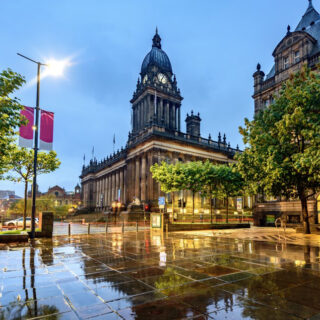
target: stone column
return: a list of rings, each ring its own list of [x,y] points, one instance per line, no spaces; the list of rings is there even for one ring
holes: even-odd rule
[[[161,99],[160,102],[160,116],[159,114],[160,122],[159,122],[162,126],[164,123],[164,114],[163,110],[164,112],[163,107],[163,99]]]
[[[118,201],[118,191],[120,187],[120,177],[119,170],[117,170],[116,173],[116,198]]]
[[[111,172],[111,182],[110,186],[111,196],[110,198],[111,202],[110,202],[111,204],[114,200],[114,189],[115,181],[115,177],[113,172]]]
[[[105,175],[104,180],[104,207],[108,206],[107,205],[107,178]]]
[[[135,196],[141,199],[140,196],[140,159],[137,157],[135,161]]]
[[[146,110],[146,106],[144,98],[141,103],[142,103],[143,109],[142,107],[143,111],[143,128],[145,128],[146,124],[146,117],[147,119]]]
[[[147,155],[143,154],[141,160],[141,201],[146,201],[146,156]]]
[[[132,131],[136,131],[137,129],[137,121],[136,110],[136,106],[133,106],[133,128],[134,130]]]
[[[166,102],[165,111],[165,125],[168,129],[170,124],[169,121],[170,106],[169,101]]]
[[[123,169],[122,167],[119,171],[119,176],[120,182],[119,186],[120,190],[120,200],[122,204],[124,202],[124,198],[123,191],[124,193],[123,182]]]
[[[180,129],[181,123],[181,107],[179,104],[178,113],[178,131],[181,131],[181,127]]]
[[[141,100],[138,105],[139,109],[139,125],[140,123],[139,128],[139,130],[141,130],[143,126],[143,116],[142,107]]]
[[[151,107],[151,95],[148,94],[147,98],[146,96],[147,113],[146,111],[147,115],[147,122],[149,123],[152,118]]]
[[[96,180],[94,180],[93,185],[94,194],[93,201],[94,201],[93,206],[96,207],[97,205],[98,188],[98,181]]]
[[[107,177],[107,203],[109,207],[111,204],[111,191],[110,187],[111,185],[110,172]]]
[[[127,178],[127,166],[125,166],[123,170],[123,198],[125,200],[123,200],[125,204],[128,204],[129,200],[127,194],[127,183],[128,185]]]
[[[127,202],[128,204],[132,202],[133,197],[134,189],[133,173],[132,173],[134,169],[132,163],[132,159],[130,159],[127,163],[127,168],[125,177],[126,191],[126,196]]]
[[[150,168],[153,164],[153,151],[150,151],[148,155],[148,199],[152,201],[153,199],[154,201],[153,186],[154,184],[151,172],[150,173]]]
[[[141,113],[141,129],[143,129],[144,125],[144,104],[142,99],[140,103]]]

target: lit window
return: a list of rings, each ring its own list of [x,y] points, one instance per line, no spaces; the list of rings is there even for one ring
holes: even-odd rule
[[[284,69],[287,69],[289,66],[289,58],[287,57],[285,57],[283,61],[284,61]]]
[[[300,62],[300,51],[296,51],[294,54],[294,58],[295,62],[296,63]]]

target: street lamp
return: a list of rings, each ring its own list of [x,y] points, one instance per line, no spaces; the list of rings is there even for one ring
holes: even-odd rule
[[[40,69],[42,65],[48,67],[47,75],[58,75],[56,76],[62,75],[65,67],[69,64],[68,59],[61,62],[54,60],[49,60],[48,63],[42,63],[34,60],[19,53],[16,54],[36,64],[37,64],[37,81],[36,104],[36,118],[35,123],[33,127],[34,133],[35,131],[34,138],[34,161],[33,166],[32,201],[31,229],[30,238],[33,239],[35,238],[35,225],[36,203],[36,196],[37,174],[37,165],[38,143],[39,113],[40,109],[39,105],[40,93]]]

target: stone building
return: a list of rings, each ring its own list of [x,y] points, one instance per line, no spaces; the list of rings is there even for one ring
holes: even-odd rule
[[[275,97],[279,92],[284,82],[289,78],[290,74],[298,72],[304,64],[314,70],[319,62],[320,52],[320,15],[315,9],[311,0],[309,0],[308,8],[302,17],[296,28],[293,31],[289,25],[287,31],[284,37],[278,44],[273,51],[274,64],[267,76],[261,69],[260,63],[257,67],[257,71],[253,74],[254,82],[254,92],[253,96],[254,102],[254,111],[255,115],[273,103]],[[256,223],[259,224],[273,223],[275,216],[285,213],[289,215],[290,222],[294,223],[298,223],[300,219],[301,206],[300,201],[289,200],[282,197],[272,198],[268,198],[261,196],[255,208]],[[309,213],[315,217],[315,221],[317,221],[317,213],[320,212],[320,197],[316,197],[308,202]]]
[[[81,189],[79,185],[80,184],[77,184],[73,191],[67,191],[63,188],[57,185],[53,187],[50,187],[47,192],[42,195],[46,196],[50,196],[54,198],[55,202],[55,206],[61,206],[68,205],[79,206],[81,202]]]
[[[115,200],[127,205],[134,202],[156,205],[158,197],[163,194],[160,190],[160,186],[152,178],[150,171],[151,166],[164,160],[172,162],[181,161],[204,160],[208,159],[217,163],[227,163],[232,162],[236,149],[231,148],[225,137],[221,138],[220,133],[217,141],[213,141],[210,136],[206,138],[201,137],[201,119],[199,114],[189,113],[186,118],[186,134],[181,129],[181,118],[182,96],[168,56],[161,48],[161,39],[157,31],[153,38],[151,51],[147,54],[142,63],[141,70],[131,102],[132,106],[132,126],[125,148],[100,161],[92,159],[88,166],[83,166],[81,177],[83,202],[84,206],[92,209],[101,210],[109,208]]]
[[[253,96],[255,107],[255,115],[273,102],[274,96],[279,92],[284,81],[288,79],[291,74],[300,70],[303,65],[307,64],[310,68],[315,69],[319,62],[320,52],[320,16],[313,6],[312,0],[309,0],[309,4],[307,10],[293,32],[288,25],[287,31],[284,37],[275,48],[272,54],[274,59],[274,64],[267,76],[261,69],[260,63],[257,66],[257,70],[254,74],[254,92]]]

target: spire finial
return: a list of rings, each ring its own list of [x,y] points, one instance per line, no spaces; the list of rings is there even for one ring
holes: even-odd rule
[[[260,71],[261,70],[261,66],[259,62],[257,65],[257,71]]]
[[[291,27],[292,26],[288,25],[287,30],[287,34],[290,34]]]
[[[158,29],[156,26],[156,32],[153,38],[153,45],[151,46],[161,49],[161,39],[158,33]]]

